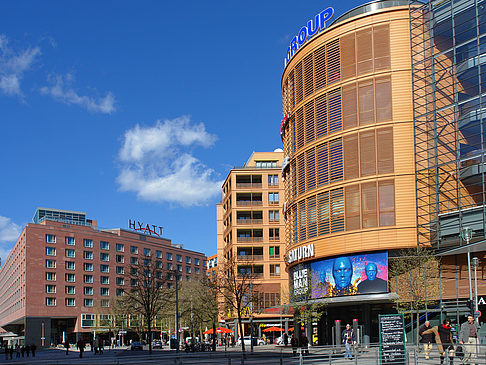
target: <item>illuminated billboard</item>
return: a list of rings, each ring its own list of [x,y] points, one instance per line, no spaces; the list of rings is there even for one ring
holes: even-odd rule
[[[289,270],[290,286],[292,301],[299,301],[307,299],[312,299],[363,294],[384,293],[388,292],[388,261],[387,252],[378,252],[356,255],[338,256],[333,258],[303,263],[295,266]]]

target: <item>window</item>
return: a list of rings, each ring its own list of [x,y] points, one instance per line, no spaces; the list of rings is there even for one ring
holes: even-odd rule
[[[124,252],[124,245],[119,243],[117,243],[116,246],[116,251],[119,252]]]
[[[195,265],[199,266],[200,264],[200,259],[199,258],[195,258],[194,261],[194,265]]]
[[[122,266],[116,266],[116,274],[124,274],[124,267]]]
[[[75,263],[70,261],[66,261],[65,264],[65,269],[68,270],[75,270]]]
[[[186,281],[191,281],[191,277],[190,276],[186,276]]]
[[[271,264],[270,267],[270,276],[280,276],[280,265],[278,264]]]
[[[280,256],[280,246],[270,246],[269,248],[269,252],[270,258],[279,258]]]
[[[156,260],[155,265],[157,269],[161,269],[162,267],[162,263],[161,261],[157,261]]]
[[[167,253],[166,256],[167,260],[172,260],[172,253]]]
[[[107,276],[101,276],[100,279],[100,283],[103,284],[109,284],[109,277]]]
[[[65,281],[68,282],[75,282],[75,274],[67,273],[65,275]]]
[[[92,260],[93,258],[93,252],[91,251],[83,251],[83,258],[88,260]]]
[[[45,288],[46,293],[56,293],[56,285],[46,285]]]
[[[177,265],[177,271],[182,272],[182,265]]]
[[[109,288],[102,287],[101,289],[100,287],[100,295],[103,296],[109,296]]]
[[[269,193],[268,194],[268,198],[269,204],[279,204],[279,193],[277,192],[271,192]]]
[[[130,249],[130,253],[133,254],[138,254],[138,247],[134,246],[131,246]]]
[[[83,270],[86,271],[93,271],[93,264],[91,263],[83,263]]]
[[[180,255],[176,255],[176,258],[177,262],[182,262],[182,256]]]
[[[45,242],[48,243],[56,243],[56,237],[55,235],[47,234],[45,236]]]
[[[362,228],[368,228],[377,226],[377,192],[376,185],[373,181],[373,183],[367,183],[361,184],[361,199],[362,221]]]
[[[65,306],[71,306],[69,307],[75,306],[75,298],[65,298]]]
[[[104,252],[100,253],[100,260],[103,261],[109,261],[109,254],[107,253],[102,253]]]
[[[46,306],[56,306],[56,298],[48,297],[46,298],[45,299]]]
[[[191,264],[191,257],[187,256],[186,255],[185,260],[186,264]]]
[[[124,294],[124,289],[120,288],[117,288],[116,291],[116,296],[123,296]]]
[[[196,267],[195,269],[195,273],[198,274],[200,274],[200,268]]]
[[[84,287],[83,290],[84,295],[93,295],[93,287]]]
[[[88,248],[92,248],[93,246],[93,241],[90,239],[83,239],[83,247]]]
[[[255,161],[255,167],[258,168],[277,168],[277,161]]]
[[[65,249],[65,257],[72,258],[76,257],[75,256],[75,250],[73,249]]]
[[[109,250],[109,242],[104,241],[100,241],[100,249],[107,250]]]
[[[51,256],[56,256],[56,248],[52,247],[46,247],[45,250],[45,254]]]
[[[206,267],[207,265],[207,260],[203,260],[203,266]]]
[[[191,273],[191,267],[187,266],[186,267],[186,273]]]
[[[93,299],[85,298],[84,298],[83,302],[83,306],[86,307],[93,307]],[[83,327],[93,327],[95,326],[94,322],[96,321],[93,319],[93,324],[91,325],[85,325],[83,324]],[[83,314],[82,316],[92,316],[94,317],[96,315],[87,315]],[[85,321],[82,322],[85,323],[87,322]]]
[[[81,317],[81,326],[84,327],[95,327],[96,325],[96,315],[94,314],[82,314]],[[92,305],[92,299],[91,301],[91,307]]]
[[[116,255],[116,262],[119,263],[124,263],[124,256],[122,255]]]
[[[73,237],[65,237],[65,244],[68,245],[75,245],[75,238]]]
[[[395,225],[395,213],[394,180],[387,180],[385,181],[380,181],[378,184],[379,211],[379,220],[380,226],[390,226]]]
[[[109,266],[107,265],[101,264],[100,267],[100,271],[103,273],[108,273],[109,271]]]
[[[143,253],[144,251],[144,256],[150,256],[151,254],[151,250],[147,248],[144,248]]]
[[[269,210],[269,221],[272,222],[278,222],[279,220],[279,211],[277,210]]]
[[[138,280],[136,279],[132,279],[130,280],[130,284],[132,287],[136,287],[138,284]]]
[[[278,175],[268,175],[268,186],[278,186],[279,184],[279,182]]]
[[[173,264],[171,263],[167,263],[167,270],[173,270]]]
[[[93,275],[84,275],[83,278],[83,282],[86,283],[93,283]]]
[[[135,265],[139,264],[138,263],[138,258],[136,257],[131,257],[130,260],[130,264]]]
[[[110,301],[107,299],[101,299],[100,301],[100,305],[102,308],[106,308],[110,307]]]
[[[75,294],[75,286],[65,286],[65,294]]]
[[[279,241],[279,228],[269,228],[269,240],[274,241]]]
[[[160,251],[156,251],[156,258],[162,258],[162,252]]]
[[[56,268],[56,260],[48,259],[46,259],[45,262],[45,267],[48,268]]]
[[[116,285],[120,285],[121,286],[125,285],[124,280],[125,279],[121,277],[117,277],[116,280]]]

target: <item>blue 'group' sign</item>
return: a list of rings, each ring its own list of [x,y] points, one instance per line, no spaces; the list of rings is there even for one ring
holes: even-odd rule
[[[292,40],[289,47],[288,46],[287,54],[284,60],[284,65],[285,67],[295,53],[305,42],[316,34],[320,31],[326,28],[326,22],[332,17],[334,13],[334,9],[331,7],[329,7],[323,11],[315,16],[315,18],[311,19],[307,22],[307,25],[302,27],[299,32]]]

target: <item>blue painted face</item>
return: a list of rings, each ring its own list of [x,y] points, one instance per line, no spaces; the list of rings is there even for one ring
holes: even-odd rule
[[[366,266],[366,273],[367,279],[371,281],[375,280],[377,273],[377,265],[373,263],[368,263]]]
[[[353,272],[352,263],[348,257],[339,257],[334,260],[333,267],[333,275],[335,283],[337,289],[341,290],[348,286],[351,282]]]

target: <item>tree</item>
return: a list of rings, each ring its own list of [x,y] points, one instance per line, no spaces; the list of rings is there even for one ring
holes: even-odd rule
[[[437,299],[440,295],[440,259],[434,255],[433,251],[421,246],[416,248],[403,250],[399,252],[398,256],[389,258],[390,291],[395,291],[398,295],[396,302],[398,309],[406,311],[410,310],[411,316],[416,315],[417,333],[419,325],[419,312],[437,303]]]
[[[132,264],[129,270],[126,274],[125,289],[125,293],[120,302],[122,306],[132,314],[141,313],[146,328],[149,334],[149,353],[152,354],[152,330],[155,318],[158,314],[163,312],[166,307],[170,305],[171,292],[165,288],[165,284],[167,276],[151,257],[147,257],[138,260],[136,264]]]
[[[233,310],[237,313],[240,337],[242,338],[241,345],[244,358],[245,356],[245,345],[243,339],[244,336],[242,323],[243,311],[247,306],[253,306],[254,298],[258,291],[257,286],[253,284],[255,277],[253,266],[251,262],[245,262],[245,265],[237,263],[232,255],[226,255],[223,262],[220,265],[216,286],[218,294],[225,310]]]

